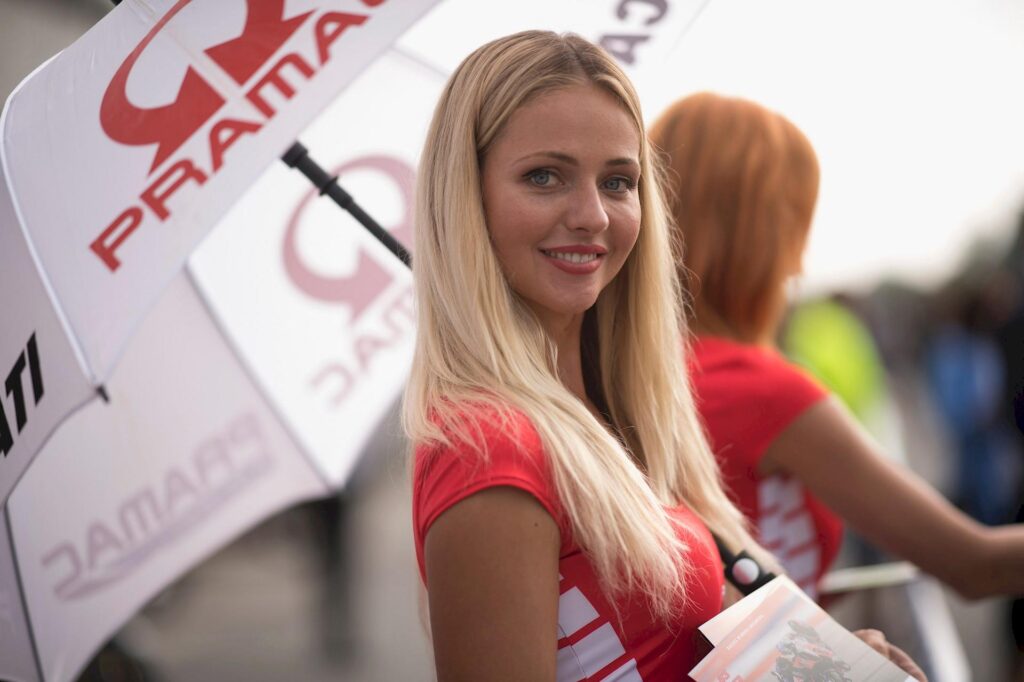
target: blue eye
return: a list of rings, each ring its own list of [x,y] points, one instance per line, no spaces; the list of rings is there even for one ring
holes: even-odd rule
[[[614,192],[624,192],[632,189],[637,185],[632,179],[625,177],[613,177],[605,181],[604,186],[607,189]]]
[[[532,184],[539,187],[546,187],[553,183],[553,175],[551,171],[544,169],[540,169],[529,172],[526,175],[527,180]]]

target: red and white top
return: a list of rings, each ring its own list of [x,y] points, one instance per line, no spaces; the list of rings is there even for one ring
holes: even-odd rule
[[[842,524],[840,519],[805,489],[799,480],[784,474],[761,476],[757,467],[769,445],[792,421],[827,395],[827,391],[803,371],[790,364],[776,351],[715,337],[700,337],[695,341],[689,361],[693,388],[709,440],[718,460],[726,487],[734,501],[758,532],[760,542],[779,559],[789,576],[812,597],[817,596],[817,583],[835,559],[842,539]]]
[[[413,490],[413,518],[416,550],[421,576],[426,584],[423,550],[425,538],[433,522],[445,511],[468,496],[491,487],[510,486],[530,493],[548,511],[559,527],[561,539],[559,558],[560,593],[558,612],[558,682],[602,680],[645,681],[682,680],[697,661],[696,628],[721,610],[724,577],[720,559],[712,537],[703,523],[686,508],[669,510],[679,522],[681,538],[689,545],[689,602],[670,626],[653,620],[643,598],[629,596],[618,603],[621,621],[601,590],[591,563],[574,541],[572,531],[553,484],[548,461],[535,428],[525,416],[520,415],[503,430],[480,418],[481,436],[488,455],[485,459],[469,446],[418,448],[415,454]]]

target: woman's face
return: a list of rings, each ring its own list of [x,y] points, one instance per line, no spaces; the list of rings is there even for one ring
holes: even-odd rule
[[[570,320],[593,305],[601,291],[617,275],[637,239],[641,218],[638,184],[640,177],[640,135],[632,119],[615,97],[594,85],[576,85],[545,93],[514,112],[488,152],[482,167],[482,190],[486,220],[495,252],[510,284],[547,325]]]

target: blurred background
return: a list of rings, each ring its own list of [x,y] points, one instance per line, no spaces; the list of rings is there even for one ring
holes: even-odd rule
[[[823,185],[803,278],[779,345],[841,396],[894,457],[902,459],[966,512],[989,525],[1011,522],[1024,496],[1024,96],[1018,80],[1024,57],[1024,4],[1010,0],[983,0],[973,3],[830,3],[713,1],[695,4],[695,19],[664,64],[636,79],[651,119],[674,98],[703,89],[752,98],[785,114],[806,132],[819,153]],[[100,652],[81,678],[87,680],[432,680],[428,643],[420,623],[403,440],[394,414],[382,425],[345,492],[333,498],[303,505],[268,520],[216,554],[161,593]],[[934,643],[965,660],[973,680],[1024,680],[1010,633],[1008,600],[967,602],[934,585],[926,588],[877,590],[844,598],[830,608],[846,626],[872,625],[915,654],[940,666]],[[31,70],[84,33],[113,7],[107,0],[0,0],[0,91],[6,97]],[[473,47],[496,35],[521,28],[497,5],[493,25],[469,27],[429,52],[432,66],[447,72]],[[843,553],[847,566],[878,562],[885,558],[850,537]],[[415,27],[403,42],[423,55]],[[434,15],[455,11],[453,1],[440,4]]]

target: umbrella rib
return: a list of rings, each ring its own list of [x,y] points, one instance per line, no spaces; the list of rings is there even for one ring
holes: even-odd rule
[[[703,0],[703,1],[683,28],[679,31],[673,44],[669,51],[670,54],[676,50],[683,39],[690,31],[710,4],[711,0]]]
[[[26,624],[26,628],[32,650],[34,661],[40,680],[46,680],[44,672],[30,612],[26,596],[13,533],[10,507],[5,505],[4,523],[10,549],[13,569],[19,588],[18,597],[21,602]]]
[[[18,194],[11,182],[11,176],[8,159],[4,145],[0,145],[0,174],[8,192],[17,223],[16,229],[20,232],[40,281],[53,306],[54,311],[75,358],[90,384],[95,385],[100,383],[100,379],[93,370],[74,326],[65,311],[63,302],[59,297],[42,263],[33,238],[27,227]],[[36,73],[44,68],[60,55],[55,55],[52,59],[45,62],[19,84],[8,98],[0,112],[0,135],[6,136],[11,106],[15,96],[26,82]]]
[[[241,368],[246,380],[256,387],[257,392],[267,405],[294,447],[302,453],[308,454],[311,450],[300,437],[290,420],[274,400],[269,399],[269,391],[256,369],[244,353],[241,353],[235,338],[228,329],[212,304],[207,292],[200,284],[190,265],[186,265],[184,273],[193,291],[202,305],[203,311],[210,319],[216,332],[228,346]],[[328,475],[314,462],[311,469],[324,488],[325,495],[330,492],[331,484]]]
[[[443,80],[447,80],[450,74],[435,64],[422,57],[413,51],[400,47],[395,44],[389,50],[416,64],[438,76]]]

